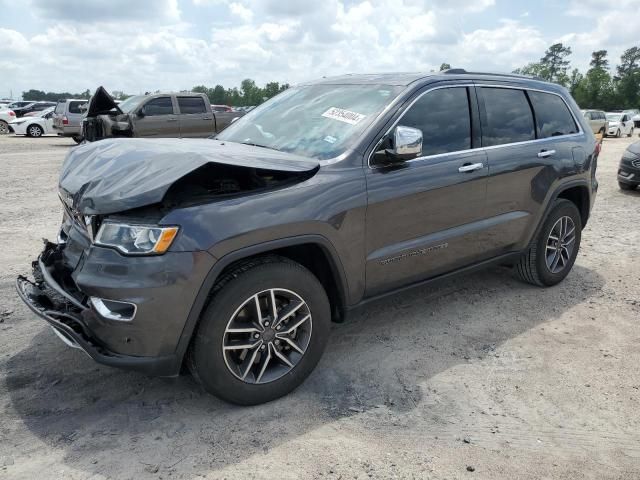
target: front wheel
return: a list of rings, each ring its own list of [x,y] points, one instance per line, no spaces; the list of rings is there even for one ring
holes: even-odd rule
[[[27,130],[27,135],[31,137],[39,137],[43,135],[43,129],[38,125],[30,125]]]
[[[229,402],[244,405],[252,405],[267,402],[287,394],[299,386],[315,367],[320,358],[328,340],[331,314],[328,298],[320,282],[311,272],[301,265],[282,257],[273,256],[255,260],[241,265],[221,278],[214,288],[213,297],[203,314],[187,359],[191,372],[207,391]]]
[[[619,128],[616,132],[615,136],[616,138],[620,138],[621,136],[621,131]]]
[[[580,213],[575,204],[567,199],[558,199],[555,203],[541,228],[527,250],[522,256],[516,267],[517,272],[522,281],[541,286],[551,286],[557,284],[567,276],[575,261],[580,246],[582,225]]]

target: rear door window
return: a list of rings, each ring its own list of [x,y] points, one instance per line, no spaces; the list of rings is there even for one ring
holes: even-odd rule
[[[486,115],[486,123],[483,127],[483,146],[492,146],[526,141],[535,139],[535,130],[532,112],[524,91],[519,89],[483,87],[481,89],[484,100],[484,104]]]
[[[151,100],[145,104],[144,108],[144,112],[146,116],[168,115],[173,114],[173,107],[171,97],[158,97]]]
[[[556,136],[578,133],[578,129],[574,119],[566,104],[560,96],[548,93],[533,91],[529,91],[528,94],[532,104],[535,114],[538,132],[538,138],[546,138]]]
[[[206,107],[204,101],[201,97],[178,97],[178,103],[181,114],[197,114],[206,113]]]
[[[421,130],[423,134],[422,156],[466,150],[471,148],[471,128],[469,102],[467,87],[453,87],[434,90],[425,94],[414,103],[399,121],[400,125],[416,128]]]

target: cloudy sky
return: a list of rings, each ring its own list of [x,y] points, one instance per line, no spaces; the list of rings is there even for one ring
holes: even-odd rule
[[[253,78],[260,84],[269,81],[294,83],[319,76],[355,72],[436,70],[442,62],[469,69],[507,71],[540,58],[547,46],[559,40],[573,47],[573,65],[585,69],[592,50],[607,49],[614,65],[624,49],[640,44],[640,0],[542,0],[534,1],[513,0],[33,0],[0,0],[0,98],[31,88],[52,91],[80,91],[100,85],[134,94],[149,90],[187,89],[197,84],[235,86],[244,78]]]

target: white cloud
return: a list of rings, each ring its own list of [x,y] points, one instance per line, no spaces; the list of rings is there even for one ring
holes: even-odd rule
[[[628,11],[640,11],[640,0],[621,0],[630,10],[602,11],[589,22],[583,16],[574,32],[553,39],[542,26],[532,25],[529,17],[484,22],[483,28],[465,28],[479,11],[491,12],[498,8],[492,0],[280,0],[196,0],[178,5],[177,0],[88,2],[77,0],[30,0],[35,15],[42,19],[48,14],[47,26],[31,36],[15,27],[0,29],[0,44],[4,46],[0,62],[3,73],[3,84],[15,91],[31,88],[64,91],[80,91],[100,85],[132,93],[160,89],[185,89],[197,84],[233,86],[245,78],[253,78],[259,83],[274,81],[294,83],[326,75],[383,71],[412,71],[437,69],[442,62],[475,70],[508,71],[540,58],[550,43],[560,40],[573,46],[573,62],[584,68],[593,49],[608,48],[613,56],[637,42],[637,23],[630,20]],[[593,0],[582,0],[585,9],[602,7]],[[81,12],[80,3],[92,4]]]

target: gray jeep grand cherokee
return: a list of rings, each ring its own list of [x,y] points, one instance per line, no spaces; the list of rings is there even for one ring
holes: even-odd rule
[[[65,212],[57,243],[48,243],[33,265],[33,278],[18,277],[17,292],[31,309],[51,325],[56,335],[101,363],[164,376],[177,375],[185,364],[208,391],[235,404],[254,404],[274,399],[296,388],[315,367],[327,342],[331,321],[342,321],[351,310],[381,295],[493,263],[512,264],[523,280],[543,287],[559,283],[572,269],[597,188],[595,174],[599,145],[568,92],[560,86],[519,76],[471,73],[457,69],[435,74],[352,75],[304,84],[288,90],[245,115],[214,139],[110,139],[73,148],[62,167],[58,189]]]

